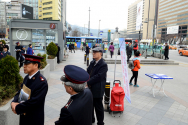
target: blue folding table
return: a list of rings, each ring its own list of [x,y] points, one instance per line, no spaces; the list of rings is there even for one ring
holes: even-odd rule
[[[153,97],[155,97],[155,89],[154,89],[156,81],[159,80],[161,80],[161,85],[159,90],[158,93],[161,91],[162,88],[164,90],[162,91],[167,98],[167,95],[165,94],[163,84],[164,84],[164,80],[169,79],[173,79],[173,78],[163,74],[144,74],[147,76],[151,78],[152,88],[150,91],[150,92],[153,91]],[[155,81],[153,81],[154,78]]]

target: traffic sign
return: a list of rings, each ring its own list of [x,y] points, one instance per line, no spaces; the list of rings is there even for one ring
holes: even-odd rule
[[[100,35],[102,35],[101,33]]]
[[[102,33],[103,33],[103,31],[99,31]]]

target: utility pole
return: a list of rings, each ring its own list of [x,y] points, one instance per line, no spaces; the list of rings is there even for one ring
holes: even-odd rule
[[[90,11],[91,11],[89,6],[89,17],[88,30],[88,36],[90,36]]]
[[[100,36],[100,21],[102,20],[99,20],[99,26],[98,37]]]

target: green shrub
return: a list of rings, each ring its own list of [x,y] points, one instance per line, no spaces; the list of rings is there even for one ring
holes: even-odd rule
[[[47,46],[46,51],[47,49],[47,54],[54,57],[54,59],[58,51],[58,47],[55,45],[56,44],[52,42]]]
[[[47,65],[46,58],[47,55],[45,54],[41,55],[39,52],[37,55],[37,56],[45,58],[41,60],[40,65],[40,69],[46,68],[44,67]]]
[[[0,103],[4,100],[2,99],[11,98],[12,98],[16,92],[20,89],[20,85],[22,84],[23,80],[22,76],[19,73],[19,68],[17,60],[15,58],[11,56],[7,55],[6,57],[1,59],[0,62]]]
[[[5,46],[6,44],[5,40],[0,40]]]

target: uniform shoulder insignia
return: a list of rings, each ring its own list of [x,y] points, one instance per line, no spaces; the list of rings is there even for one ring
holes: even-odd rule
[[[63,107],[65,108],[69,109],[68,108],[71,104],[73,101],[73,99],[69,99],[68,103]]]
[[[45,81],[43,77],[40,76],[41,81]]]

